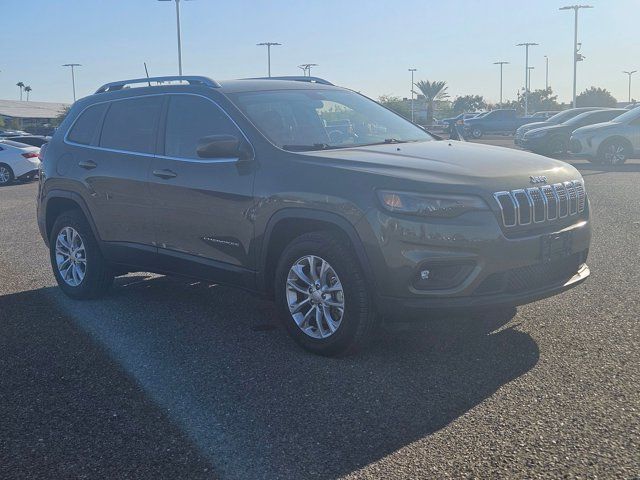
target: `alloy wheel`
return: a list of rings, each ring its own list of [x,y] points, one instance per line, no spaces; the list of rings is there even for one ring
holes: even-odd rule
[[[59,273],[64,282],[73,287],[80,285],[85,277],[87,264],[86,252],[83,240],[79,233],[73,227],[65,227],[59,233],[56,239],[55,250],[56,265]]]
[[[320,256],[308,255],[299,259],[291,266],[287,278],[286,290],[287,302],[290,313],[297,326],[307,335],[313,338],[320,339],[328,338],[336,332],[340,326],[344,315],[345,301],[343,288],[339,278],[332,266]]]
[[[605,150],[604,157],[606,164],[616,165],[624,163],[626,159],[625,147],[623,145],[616,143],[611,143]]]
[[[6,167],[2,166],[0,166],[0,184],[4,184],[9,182],[11,175],[9,171]]]

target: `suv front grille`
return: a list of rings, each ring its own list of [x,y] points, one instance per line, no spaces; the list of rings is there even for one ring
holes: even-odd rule
[[[537,224],[583,213],[586,202],[586,195],[584,187],[581,181],[568,181],[561,183],[508,191],[495,192],[494,196],[500,208],[503,227],[508,228]]]

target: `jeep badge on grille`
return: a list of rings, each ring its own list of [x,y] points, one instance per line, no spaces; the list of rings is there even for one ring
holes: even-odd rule
[[[545,176],[530,176],[530,183],[533,184],[546,183],[547,181],[547,177]]]

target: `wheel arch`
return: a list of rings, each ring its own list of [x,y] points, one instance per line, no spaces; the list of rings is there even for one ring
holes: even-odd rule
[[[93,234],[100,245],[100,238],[86,202],[77,193],[59,190],[52,190],[47,196],[44,203],[45,213],[45,231],[47,241],[50,237],[51,231],[57,217],[63,212],[69,210],[80,210],[89,224]]]
[[[273,296],[273,279],[278,260],[284,249],[292,240],[303,234],[315,231],[328,231],[341,237],[349,247],[355,255],[370,286],[375,289],[373,273],[365,251],[364,245],[353,224],[343,217],[335,213],[303,208],[291,208],[278,211],[268,221],[258,259],[257,284],[259,290],[269,296]]]
[[[617,134],[608,137],[603,140],[600,144],[598,148],[598,155],[600,156],[605,146],[614,141],[619,141],[625,145],[628,150],[629,154],[633,154],[633,146],[632,142],[622,135]]]

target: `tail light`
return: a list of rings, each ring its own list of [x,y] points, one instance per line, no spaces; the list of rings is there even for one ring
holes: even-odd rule
[[[25,158],[29,159],[30,158],[39,158],[39,153],[33,152],[28,152],[26,153],[22,153],[21,155]]]

